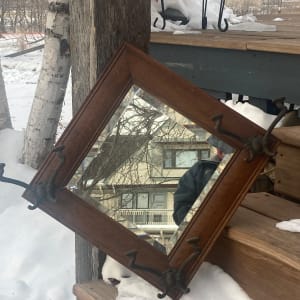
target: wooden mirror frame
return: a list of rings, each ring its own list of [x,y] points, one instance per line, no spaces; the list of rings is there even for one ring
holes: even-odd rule
[[[124,44],[118,52],[89,95],[79,111],[75,116],[57,143],[56,147],[64,146],[63,154],[65,158],[63,164],[55,151],[51,153],[42,165],[31,183],[31,187],[43,187],[55,196],[55,201],[40,201],[38,207],[57,220],[86,239],[125,266],[132,264],[131,270],[176,300],[185,292],[185,288],[191,280],[216,240],[244,198],[249,188],[268,160],[268,156],[262,153],[247,161],[249,154],[248,144],[254,139],[261,140],[265,134],[264,130],[218,101],[139,50],[128,44]],[[164,254],[77,196],[65,187],[120,104],[126,94],[133,85],[136,85],[227,143],[236,149],[234,155],[179,239],[169,255]],[[38,201],[36,194],[28,188],[22,196],[34,204]],[[268,136],[268,149],[273,152],[278,142],[273,136]],[[214,117],[222,115],[222,130],[218,129]],[[132,266],[133,257],[126,254],[136,250],[136,264]]]

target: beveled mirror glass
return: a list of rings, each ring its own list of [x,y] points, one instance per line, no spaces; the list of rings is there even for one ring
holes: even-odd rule
[[[191,218],[202,202],[233,154],[234,149],[214,137],[207,131],[161,102],[138,87],[134,85],[125,96],[119,107],[86,156],[68,184],[68,188],[77,195],[127,228],[165,253],[169,253]],[[209,176],[204,174],[203,178],[200,177],[200,163],[208,165]],[[186,177],[179,191],[178,183],[185,173],[194,168]],[[174,212],[174,197],[180,203]],[[182,218],[193,203],[193,207],[182,222]],[[218,144],[222,145],[221,149],[217,148]],[[172,215],[175,214],[176,224]]]
[[[144,53],[125,43],[107,68],[57,143],[54,150],[42,165],[23,196],[32,203],[142,277],[163,292],[161,296],[168,295],[177,300],[182,294],[188,292],[187,286],[214,243],[247,193],[249,188],[268,160],[267,156],[261,151],[254,151],[253,142],[257,146],[267,141],[269,150],[273,152],[278,142],[271,135],[265,136],[265,131],[157,62]],[[179,230],[173,225],[167,235],[153,231],[149,226],[162,229],[162,222],[172,222],[171,214],[173,195],[180,177],[198,159],[211,159],[214,151],[205,140],[209,133],[235,150],[224,157],[217,167],[192,207],[182,219]]]

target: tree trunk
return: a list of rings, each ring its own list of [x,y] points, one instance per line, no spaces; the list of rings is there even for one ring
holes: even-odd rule
[[[23,154],[23,162],[28,165],[34,168],[38,168],[41,163],[52,149],[54,145],[58,122],[60,117],[70,70],[69,32],[69,0],[61,0],[59,1],[49,2],[49,10],[47,15],[45,48],[44,50],[42,66],[34,99],[26,130]]]
[[[122,42],[126,41],[147,52],[150,38],[150,0],[129,0],[117,1],[99,0],[95,2],[95,10],[96,14],[95,19],[95,25],[96,35],[95,42],[97,57],[97,75],[101,74],[104,68],[110,60],[122,43]]]
[[[12,128],[12,125],[9,110],[6,93],[5,89],[5,85],[2,74],[1,60],[0,63],[0,130],[3,129],[8,128]]]
[[[71,17],[71,44],[72,62],[73,112],[77,111],[107,64],[124,40],[143,50],[147,51],[148,44],[150,37],[150,0],[122,0],[118,1],[104,0],[74,0],[71,4],[70,19]],[[100,250],[98,256],[95,248],[86,241],[76,235],[76,276],[77,282],[81,282],[101,278],[101,261],[99,262],[99,258],[104,256]]]

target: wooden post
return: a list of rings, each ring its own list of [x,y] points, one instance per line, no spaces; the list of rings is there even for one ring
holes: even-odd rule
[[[70,10],[71,24],[70,32],[71,36],[71,48],[73,99],[73,112],[75,113],[83,102],[106,65],[124,40],[130,43],[147,52],[148,43],[150,38],[150,0],[124,0],[120,1],[102,0],[78,0],[71,2]],[[101,278],[101,267],[102,262],[99,263],[99,257],[104,261],[104,254],[95,250],[89,243],[76,235],[76,274],[77,282],[83,282],[96,279]]]

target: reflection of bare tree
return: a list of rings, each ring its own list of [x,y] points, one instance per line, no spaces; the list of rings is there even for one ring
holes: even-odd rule
[[[188,122],[183,116],[180,120],[179,114],[168,109],[166,117],[164,105],[144,93],[142,94],[130,91],[126,98],[126,103],[122,104],[122,109],[116,112],[114,126],[109,125],[110,129],[106,128],[87,157],[83,166],[83,170],[79,172],[81,177],[77,185],[80,190],[89,193],[96,189],[99,182],[103,188],[106,185],[123,186],[122,193],[126,187],[134,187],[136,192],[139,185],[144,186],[148,184],[161,184],[174,179],[171,179],[166,173],[162,174],[162,150],[158,150],[161,145],[170,143],[177,143],[194,146],[200,140],[197,136],[186,129],[184,125]],[[159,179],[148,181],[152,178],[154,174],[160,174]],[[109,199],[113,196],[106,193],[105,198],[102,193],[102,199]],[[114,190],[114,197],[117,196],[118,191]],[[128,98],[132,98],[130,104],[128,104]],[[146,103],[140,96],[146,99]]]
[[[74,192],[121,224],[129,228],[140,236],[150,239],[148,235],[139,230],[133,223],[145,225],[156,225],[161,226],[173,224],[168,217],[171,217],[172,193],[176,187],[179,178],[189,166],[177,166],[180,157],[187,153],[199,153],[203,150],[209,153],[210,149],[206,142],[207,132],[166,105],[133,86],[98,139],[70,184],[75,184]],[[163,231],[151,233],[163,243],[167,242],[168,238],[163,237],[164,234],[170,235],[170,227],[167,233]],[[189,158],[192,163],[194,158]],[[169,166],[171,154],[171,166]]]
[[[186,171],[182,169],[167,168],[164,162],[168,159],[170,153],[180,156],[180,150],[191,152],[201,150],[208,151],[209,147],[206,142],[206,132],[198,126],[161,102],[138,89],[134,86],[128,93],[93,146],[91,150],[69,184],[74,192],[101,211],[105,210],[109,216],[125,226],[130,226],[132,231],[137,232],[137,228],[132,223],[147,225],[151,224],[162,226],[173,224],[171,217],[172,193],[176,187],[179,177]],[[164,243],[165,238],[161,237],[166,233],[162,232],[151,232]],[[147,234],[139,232],[138,235],[150,238]],[[200,135],[194,129],[202,131]],[[170,227],[166,234],[169,235]]]
[[[99,182],[109,177],[113,172],[119,168],[124,161],[128,160],[133,153],[147,142],[147,136],[132,136],[116,135],[114,136],[109,136],[105,141],[102,146],[100,151],[93,159],[83,174],[79,183],[79,188],[83,190],[92,189]]]
[[[147,154],[148,146],[149,142],[153,139],[153,135],[156,130],[161,127],[165,120],[160,120],[161,114],[157,111],[147,106],[139,100],[132,102],[125,111],[110,134],[96,151],[97,152],[88,166],[84,171],[80,180],[79,185],[80,189],[85,190],[94,188],[96,184],[110,177],[125,162],[129,163],[129,169],[127,166],[126,174],[121,175],[128,181],[134,183],[135,179],[132,174],[138,174],[137,162],[142,160]]]

